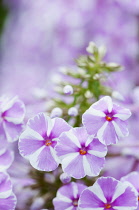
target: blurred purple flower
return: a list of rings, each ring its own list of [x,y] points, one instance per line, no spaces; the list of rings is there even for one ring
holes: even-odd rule
[[[39,170],[46,171],[50,171],[54,170],[58,167],[59,163],[59,159],[56,155],[54,148],[57,143],[58,138],[62,132],[67,131],[71,128],[64,120],[60,118],[56,118],[52,119],[44,114],[45,113],[40,113],[28,121],[26,130],[21,134],[19,141],[19,148],[20,154],[24,157],[28,157],[28,158],[30,162],[33,167]]]
[[[108,209],[113,210],[115,209],[120,210],[126,209],[127,210],[135,210],[137,207],[137,195],[136,191],[132,187],[125,184],[111,177],[102,177],[98,179],[93,186],[89,187],[83,191],[79,200],[79,209],[82,210],[86,210],[90,209],[95,210],[104,210]]]
[[[106,156],[107,150],[106,146],[99,142],[99,140],[88,135],[85,129],[86,128],[74,128],[67,132],[64,132],[59,138],[58,145],[55,147],[58,157],[63,161],[61,162],[63,171],[69,175],[75,178],[79,179],[85,177],[86,175],[91,176],[97,176],[100,172],[104,165],[105,158],[104,157]]]
[[[4,171],[8,169],[11,165],[14,159],[14,155],[13,151],[7,150],[3,151],[5,152],[1,151],[0,152],[0,171]]]
[[[118,105],[113,103],[111,97],[107,96],[105,96],[97,102],[95,103],[83,114],[82,119],[84,125],[87,130],[88,134],[92,135],[96,135],[101,142],[107,145],[111,144],[115,144],[119,141],[119,137],[124,137],[128,135],[128,131],[127,124],[125,121],[131,116],[131,113],[129,109],[122,108],[122,107]]]
[[[12,187],[11,182],[9,176],[5,173],[0,173],[0,209],[3,210],[13,210],[15,209],[16,201],[15,195],[12,192]]]
[[[80,196],[82,192],[86,187],[85,185],[73,182],[70,182],[72,183],[66,185],[62,187],[58,190],[56,198],[53,199],[53,203],[55,208],[55,210],[63,210],[67,209],[76,210],[78,209],[78,201]]]
[[[25,114],[25,107],[23,102],[16,97],[12,98],[8,98],[3,96],[3,97],[0,98],[0,128],[1,142],[6,141],[6,139],[10,142],[16,141],[21,133],[23,128],[23,121]]]

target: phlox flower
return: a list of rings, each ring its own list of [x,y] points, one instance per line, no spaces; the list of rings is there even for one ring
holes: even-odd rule
[[[23,121],[25,114],[25,107],[23,102],[16,97],[12,98],[8,98],[4,96],[2,97],[0,97],[0,138],[1,144],[5,144],[2,142],[5,142],[6,139],[10,142],[17,140],[22,131],[23,127]]]
[[[45,113],[39,113],[39,114],[32,118],[28,121],[27,126],[25,130],[21,135],[19,141],[19,150],[21,155],[28,158],[30,162],[33,167],[39,170],[46,171],[50,171],[54,170],[58,167],[59,163],[59,159],[56,155],[54,148],[55,147],[57,143],[57,139],[60,135],[62,132],[67,131],[71,128],[63,119],[59,118],[54,118],[52,119],[44,114]]]
[[[121,178],[122,183],[123,182],[126,182],[128,185],[128,183],[134,185],[132,186],[136,189],[138,196],[138,208],[135,210],[139,210],[139,172],[133,171],[135,172],[132,172],[125,176]]]
[[[99,140],[106,145],[115,144],[119,141],[119,137],[123,137],[128,136],[128,130],[126,121],[131,115],[131,113],[129,109],[122,108],[122,107],[112,102],[112,101],[111,97],[107,96],[105,96],[97,102],[92,105],[91,106],[83,115],[82,118],[83,125],[84,125],[89,135],[96,135]]]
[[[79,202],[79,209],[82,210],[108,210],[106,209],[113,210],[135,210],[137,207],[137,194],[133,187],[127,185],[111,177],[100,177],[94,184],[94,185],[84,190],[80,197]]]
[[[9,176],[5,173],[0,173],[0,210],[13,210],[15,209],[16,201],[15,195],[12,192],[12,187],[11,182]]]
[[[86,187],[85,185],[78,183],[72,182],[68,184],[64,186],[63,186],[59,189],[57,193],[56,198],[53,199],[53,203],[55,208],[55,210],[69,210],[67,209],[73,210],[77,210],[78,208],[78,201],[80,196],[82,192]]]
[[[99,140],[88,135],[85,128],[81,127],[82,128],[74,128],[69,131],[65,132],[60,135],[58,143],[55,149],[59,158],[61,159],[61,162],[63,171],[72,177],[79,179],[85,177],[86,175],[91,176],[97,176],[100,172],[104,165],[105,158],[104,158],[107,152],[107,150],[106,146],[102,144]]]

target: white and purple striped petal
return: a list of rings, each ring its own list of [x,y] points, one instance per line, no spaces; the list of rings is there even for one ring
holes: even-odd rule
[[[7,150],[2,154],[0,156],[0,171],[4,171],[8,169],[11,165],[14,159],[14,155],[13,151]]]

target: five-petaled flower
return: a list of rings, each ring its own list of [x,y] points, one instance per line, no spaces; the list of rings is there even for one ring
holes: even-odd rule
[[[99,141],[99,140],[88,135],[85,128],[81,127],[82,128],[73,128],[69,131],[65,132],[60,135],[58,143],[55,149],[59,158],[61,159],[62,168],[64,172],[73,177],[79,179],[85,177],[86,175],[91,176],[95,176],[99,175],[100,172],[104,165],[105,158],[104,158],[107,152],[107,150],[106,146]]]
[[[54,170],[58,167],[59,163],[59,159],[56,155],[54,148],[56,146],[58,138],[62,132],[67,131],[72,127],[62,119],[60,118],[56,118],[52,119],[44,114],[45,113],[40,113],[28,121],[27,126],[25,130],[21,135],[19,141],[19,150],[21,155],[28,158],[30,162],[33,167],[39,170],[46,171],[50,171]]]
[[[105,96],[97,102],[92,105],[91,106],[83,115],[82,118],[83,125],[84,125],[89,135],[96,135],[99,140],[106,145],[115,144],[119,141],[119,137],[124,137],[128,135],[128,130],[126,121],[131,115],[131,113],[129,109],[122,108],[122,107],[112,102],[112,101],[111,97],[107,96]]]
[[[55,208],[55,210],[64,210],[69,209],[74,210],[78,210],[78,201],[80,196],[82,192],[86,187],[85,185],[79,183],[71,182],[71,183],[61,187],[58,191],[57,194],[56,198],[53,199],[53,203]]]
[[[137,199],[137,193],[133,187],[121,182],[111,177],[100,177],[94,184],[94,185],[84,190],[80,197],[79,202],[79,209],[82,210],[108,210],[106,209],[113,210],[134,210],[136,209],[138,204]]]
[[[23,102],[16,97],[12,98],[8,98],[4,96],[2,97],[0,97],[0,141],[2,146],[0,147],[4,147],[6,143],[6,139],[10,142],[17,140],[22,131],[23,127],[23,121],[25,114],[25,107]]]

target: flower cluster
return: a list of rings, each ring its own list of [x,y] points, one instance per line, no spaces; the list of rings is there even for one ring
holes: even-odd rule
[[[80,57],[76,62],[78,67],[75,71],[67,70],[62,77],[65,76],[65,80],[60,82],[60,89],[51,97],[49,109],[45,112],[34,113],[33,116],[27,115],[26,118],[27,122],[24,126],[25,107],[23,102],[16,97],[12,98],[7,98],[4,96],[0,98],[0,135],[1,139],[0,152],[0,210],[6,210],[23,209],[38,210],[46,208],[58,210],[108,210],[135,210],[139,209],[138,203],[139,193],[139,187],[135,180],[139,180],[137,152],[136,148],[136,158],[131,156],[131,147],[129,152],[128,148],[121,149],[126,144],[125,140],[129,141],[128,137],[131,124],[128,125],[128,120],[131,115],[130,107],[126,105],[114,96],[112,89],[106,85],[107,75],[118,70],[121,67],[117,64],[108,63],[103,60],[106,51],[104,47],[97,47],[92,41],[87,48],[89,55]],[[110,170],[117,157],[121,160],[123,157],[128,159],[133,158],[132,163],[126,168],[127,172],[121,170],[117,172],[119,176],[117,179],[115,171],[118,167],[114,165],[114,170]],[[9,175],[11,176],[13,184],[13,190],[11,183]],[[133,144],[132,155],[134,152],[135,143]],[[121,167],[126,163],[121,161]],[[55,97],[58,92],[59,99]],[[22,189],[22,202],[20,202],[21,196]],[[134,111],[132,108],[133,114],[134,118]],[[115,174],[112,177],[111,173]]]
[[[91,176],[98,176],[102,168],[104,167],[105,157],[107,153],[107,149],[106,145],[111,144],[116,144],[121,133],[125,136],[128,132],[127,125],[125,121],[129,118],[131,114],[129,110],[117,105],[113,103],[111,98],[107,96],[101,99],[97,102],[92,105],[83,115],[83,121],[84,127],[73,128],[69,125],[61,118],[56,118],[58,117],[52,119],[43,113],[38,114],[33,118],[28,121],[25,131],[21,134],[19,142],[19,150],[21,155],[28,158],[30,162],[33,167],[39,170],[46,171],[50,171],[54,170],[58,167],[59,163],[61,163],[63,171],[72,177],[79,179],[85,177],[86,175]]]
[[[56,198],[53,200],[54,206],[56,210],[64,210],[69,208],[70,209],[75,210],[79,209],[80,210],[105,210],[109,209],[112,210],[116,209],[118,210],[122,210],[126,209],[133,210],[137,209],[138,203],[138,194],[134,187],[130,185],[128,185],[111,177],[101,177],[95,182],[93,186],[88,187],[81,184],[75,183],[73,182],[67,185],[62,187],[58,190]]]

